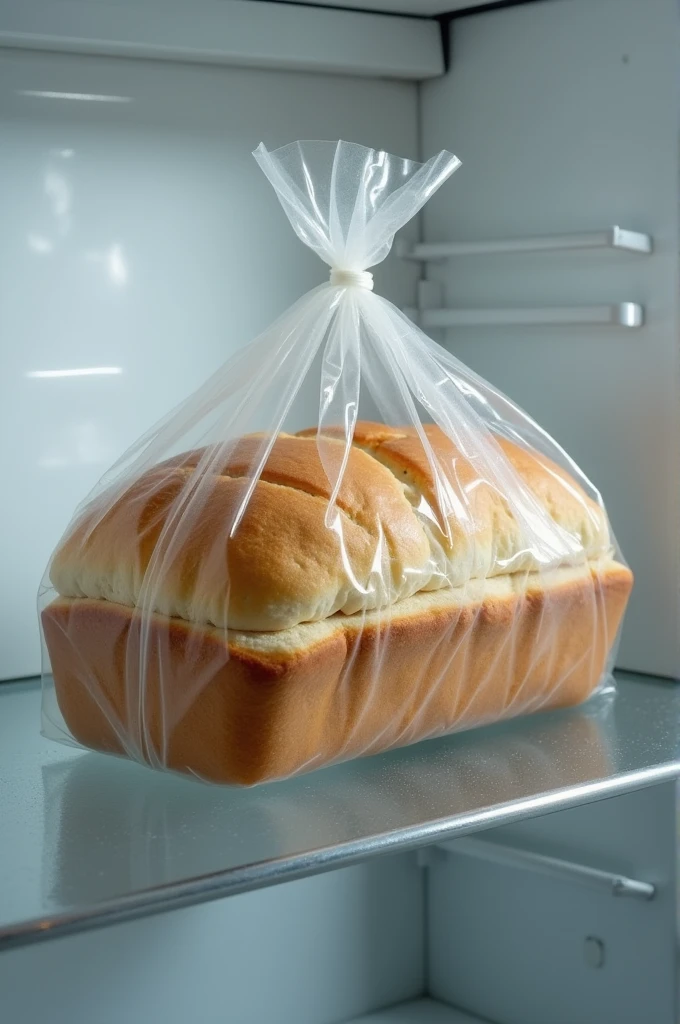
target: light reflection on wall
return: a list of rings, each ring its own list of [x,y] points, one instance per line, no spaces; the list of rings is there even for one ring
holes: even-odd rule
[[[66,369],[48,369],[27,371],[26,377],[34,379],[42,379],[93,376],[113,376],[122,374],[123,370],[122,367],[108,366],[101,367],[91,367]]]
[[[28,234],[27,240],[29,248],[38,254],[45,255],[51,253],[54,248],[54,244],[51,239],[33,232]]]
[[[128,103],[132,102],[132,97],[112,94],[102,94],[45,90],[35,90],[23,89],[17,91],[17,95],[32,98],[54,100],[84,102],[121,103]]]
[[[65,424],[38,458],[37,465],[41,468],[49,470],[57,470],[75,466],[109,466],[119,453],[114,438],[109,436],[102,424],[92,420],[85,420],[75,423]]]
[[[98,250],[90,250],[85,253],[85,257],[88,262],[102,265],[112,284],[121,287],[127,283],[129,275],[128,265],[122,247],[119,243],[115,243],[106,249]]]
[[[69,232],[71,225],[72,192],[70,184],[64,175],[59,170],[49,169],[45,172],[44,185],[44,191],[50,203],[53,216],[57,223],[57,228],[60,234],[65,235]]]

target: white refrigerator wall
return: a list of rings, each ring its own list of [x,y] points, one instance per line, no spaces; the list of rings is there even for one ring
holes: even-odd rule
[[[0,1018],[4,1024],[33,1024],[46,1019],[52,1024],[189,1024],[334,1024],[422,994],[425,986],[424,907],[423,873],[414,854],[407,853],[300,880],[145,919],[6,952],[0,956]]]
[[[0,679],[33,675],[40,670],[35,596],[47,560],[75,505],[127,446],[305,291],[323,281],[328,271],[297,239],[250,153],[261,140],[269,147],[309,138],[345,139],[417,158],[417,85],[405,82],[4,50],[0,52],[0,336],[2,340],[0,439],[6,495],[0,510],[0,561],[4,569],[0,604]],[[400,304],[412,303],[418,270],[392,257],[376,274],[376,288]],[[309,388],[310,423],[315,421],[318,395]]]
[[[607,328],[480,328],[449,331],[445,343],[460,358],[523,406],[562,443],[604,494],[618,539],[637,577],[618,658],[622,667],[666,675],[679,675],[678,619],[680,560],[680,365],[678,350],[678,189],[679,185],[677,84],[678,12],[676,0],[560,0],[477,14],[452,22],[450,73],[421,86],[422,147],[425,152],[452,146],[464,162],[451,187],[435,195],[424,211],[425,241],[498,239],[595,231],[617,225],[652,233],[656,250],[650,258],[615,252],[462,257],[428,268],[428,276],[443,283],[446,305],[468,307],[574,306],[636,301],[646,306],[648,322],[641,331]]]

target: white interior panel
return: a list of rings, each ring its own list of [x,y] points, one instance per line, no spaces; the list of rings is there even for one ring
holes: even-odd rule
[[[44,1019],[56,1024],[140,1024],[147,1022],[214,1024],[332,1024],[423,993],[424,980],[422,873],[413,854],[404,854],[149,919],[4,953],[0,958],[0,1020],[9,1024],[33,1024]]]
[[[294,5],[252,0],[195,0],[191,3],[168,3],[164,0],[117,0],[93,3],[89,0],[21,0],[0,0],[0,45],[32,49],[211,63],[250,67],[316,71],[418,80],[443,73],[443,50],[439,28],[435,21],[348,10],[326,9],[310,4]]]
[[[4,571],[0,613],[0,678],[20,677],[40,671],[35,595],[47,558],[76,504],[128,445],[305,291],[324,280],[328,269],[298,241],[250,152],[262,139],[270,148],[301,138],[342,138],[417,158],[416,85],[405,83],[46,54],[0,51],[0,223],[0,326],[3,338],[0,437],[6,494],[0,514],[0,557]],[[400,304],[412,301],[417,269],[392,258],[376,271],[376,288]],[[98,371],[82,376],[51,376],[73,370]],[[310,390],[310,418],[318,400]]]
[[[678,16],[676,0],[561,0],[483,13],[453,22],[451,72],[422,86],[422,146],[426,154],[447,146],[464,161],[451,184],[436,194],[424,209],[425,242],[486,240],[600,231],[617,224],[654,235],[652,256],[611,251],[465,256],[428,268],[428,276],[444,284],[446,305],[483,308],[595,306],[632,300],[646,306],[647,324],[637,331],[608,327],[480,327],[451,330],[445,340],[455,354],[515,399],[560,441],[602,491],[620,543],[637,577],[618,659],[622,666],[664,675],[680,675],[678,636],[678,580],[680,569],[680,365],[678,346],[678,130],[677,91]]]

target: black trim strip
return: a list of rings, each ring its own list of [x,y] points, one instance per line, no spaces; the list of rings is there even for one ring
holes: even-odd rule
[[[492,2],[487,3],[482,6],[472,6],[440,15],[436,16],[437,20],[444,21],[448,23],[459,18],[482,14],[492,11],[510,7],[523,6],[539,2],[545,2],[545,0],[492,0]]]
[[[325,10],[331,10],[348,11],[358,13],[380,15],[390,17],[399,17],[413,20],[424,21],[436,20],[436,16],[432,15],[423,15],[411,12],[392,11],[383,9],[361,8],[350,5],[346,5],[339,2],[330,4],[314,2],[314,0],[295,0],[289,6],[301,6]],[[259,0],[259,2],[271,2],[271,0]]]

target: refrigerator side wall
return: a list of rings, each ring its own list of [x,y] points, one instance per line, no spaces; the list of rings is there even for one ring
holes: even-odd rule
[[[474,15],[452,22],[451,71],[444,77],[421,86],[423,152],[451,147],[464,161],[451,186],[435,195],[424,211],[424,241],[470,241],[597,231],[618,225],[654,235],[652,256],[607,251],[459,257],[428,268],[428,277],[443,284],[445,304],[454,307],[588,306],[633,300],[646,306],[647,324],[640,330],[601,327],[461,328],[447,332],[445,343],[460,358],[520,403],[562,444],[604,494],[616,534],[637,578],[618,656],[622,667],[671,676],[680,675],[678,636],[678,580],[680,573],[680,363],[678,355],[678,7],[675,0],[560,0]]]

